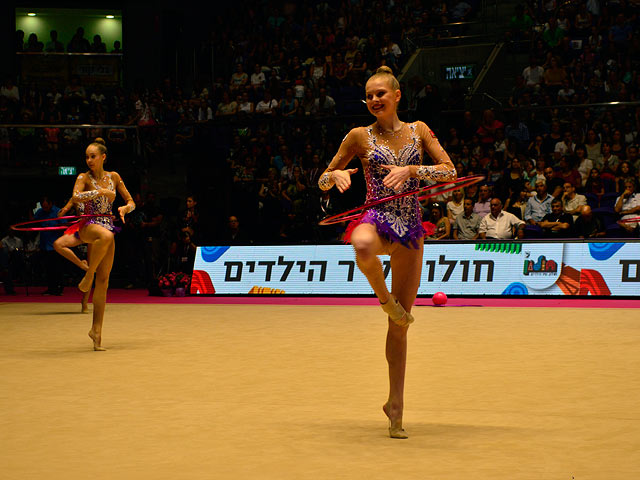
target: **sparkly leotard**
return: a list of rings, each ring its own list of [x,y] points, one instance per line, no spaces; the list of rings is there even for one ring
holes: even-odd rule
[[[84,214],[91,215],[105,214],[109,216],[103,216],[92,217],[87,220],[86,224],[97,224],[111,231],[115,229],[111,213],[112,215],[112,207],[113,203],[105,196],[101,195],[97,195],[89,201],[84,203],[85,207]],[[89,171],[89,176],[93,189],[97,190],[101,188],[106,188],[115,192],[116,189],[110,174],[108,174],[103,177],[108,179],[108,183],[105,187],[101,187],[91,173]]]
[[[421,164],[423,152],[422,143],[416,131],[416,123],[408,124],[410,134],[408,141],[396,153],[377,137],[372,126],[367,127],[368,144],[367,155],[368,165],[364,172],[367,188],[367,202],[396,194],[417,189],[420,181],[418,178],[408,178],[399,190],[394,190],[383,185],[383,180],[389,171],[380,165],[388,165],[404,166]],[[417,247],[425,233],[422,223],[421,215],[417,195],[411,195],[380,204],[366,211],[358,223],[369,223],[375,225],[379,234],[392,242],[399,242],[406,246]]]

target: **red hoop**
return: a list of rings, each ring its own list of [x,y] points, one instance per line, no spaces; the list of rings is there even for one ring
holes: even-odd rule
[[[328,225],[356,219],[361,216],[364,211],[377,205],[408,196],[420,194],[419,200],[435,196],[472,185],[485,179],[484,175],[475,175],[467,177],[463,177],[451,182],[441,183],[434,185],[422,187],[418,189],[389,196],[376,200],[346,211],[342,213],[326,217],[319,222],[319,225]]]
[[[636,217],[635,217],[624,219],[622,219],[618,220],[618,223],[640,223],[640,216]]]
[[[84,219],[95,217],[108,217],[115,218],[115,216],[111,214],[105,214],[101,215],[95,214],[90,215],[84,215],[62,216],[61,217],[33,220],[12,225],[10,228],[16,231],[42,231],[61,230],[65,230],[71,226],[80,222]],[[47,222],[58,222],[63,220],[63,223],[55,226],[41,227],[30,227],[29,225]]]

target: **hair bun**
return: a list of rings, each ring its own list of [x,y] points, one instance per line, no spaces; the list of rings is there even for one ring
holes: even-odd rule
[[[96,137],[93,143],[97,143],[102,145],[106,145],[106,143],[104,139],[100,137]]]
[[[376,73],[387,73],[393,75],[393,71],[389,66],[383,65],[376,70]]]

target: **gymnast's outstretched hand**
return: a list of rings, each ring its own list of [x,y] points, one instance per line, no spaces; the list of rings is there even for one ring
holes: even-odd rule
[[[358,167],[353,169],[339,170],[333,170],[332,174],[335,185],[342,194],[351,187],[351,175],[355,174],[358,170]]]

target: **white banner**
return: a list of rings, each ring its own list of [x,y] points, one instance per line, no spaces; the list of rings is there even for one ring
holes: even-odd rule
[[[418,295],[430,295],[441,290],[449,295],[571,295],[640,296],[640,241],[626,242],[586,243],[539,242],[535,243],[500,242],[490,243],[425,243],[421,283]],[[204,294],[372,295],[373,292],[364,276],[357,268],[352,247],[348,245],[265,246],[198,247],[194,268],[191,292]],[[387,283],[391,283],[389,257],[381,256]]]

